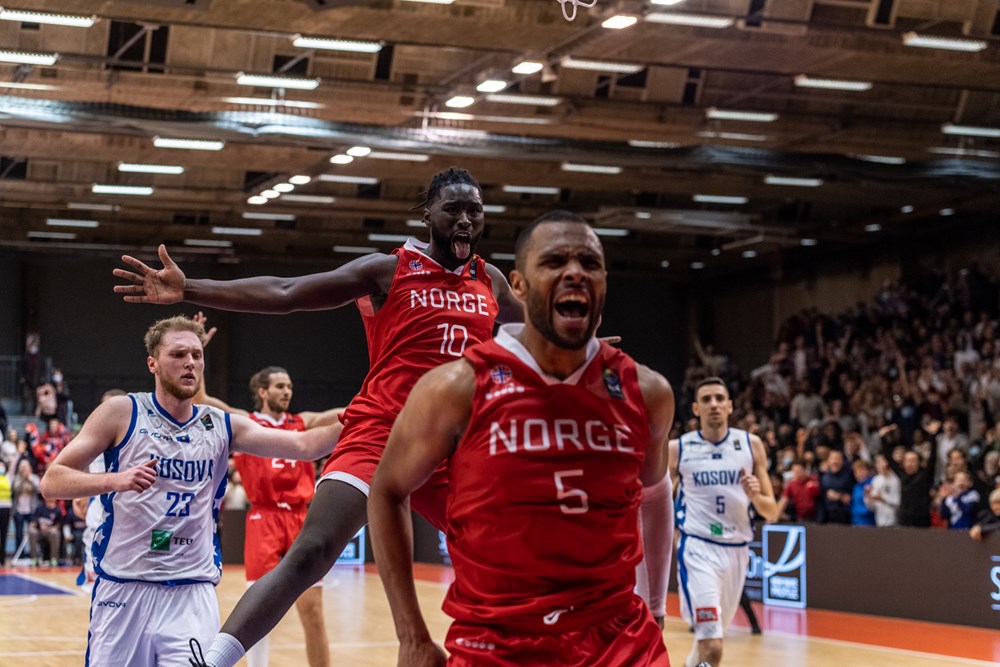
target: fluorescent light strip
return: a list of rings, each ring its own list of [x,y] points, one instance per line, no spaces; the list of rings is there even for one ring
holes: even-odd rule
[[[816,178],[806,178],[784,177],[769,175],[765,179],[765,183],[769,185],[789,186],[800,187],[818,187],[823,185],[823,180]]]
[[[939,215],[943,217],[947,217],[955,215],[955,209],[951,208],[943,208],[939,210]]]
[[[0,50],[0,62],[48,66],[54,65],[59,58],[59,54],[49,53],[18,52],[5,50]]]
[[[369,241],[384,242],[392,242],[403,243],[409,240],[411,237],[407,235],[381,234],[380,233],[370,233],[367,237]]]
[[[184,173],[185,169],[183,166],[171,165],[157,165],[129,163],[120,163],[118,166],[118,171],[128,173],[142,173],[172,175],[179,175]]]
[[[346,154],[353,157],[365,157],[372,153],[372,149],[366,146],[353,146],[346,151]]]
[[[350,155],[343,154],[339,154],[330,158],[329,162],[333,164],[343,165],[348,164],[354,161],[354,157]]]
[[[86,210],[97,211],[116,212],[120,210],[120,206],[109,204],[74,203],[67,203],[67,208],[71,210]]]
[[[608,72],[626,74],[633,74],[641,71],[645,69],[645,65],[639,64],[623,63],[574,58],[569,56],[564,56],[560,62],[561,66],[566,68],[602,72]]]
[[[882,227],[880,224],[876,223],[865,225],[864,230],[869,233],[873,233],[881,231]]]
[[[311,109],[321,109],[326,106],[318,103],[278,99],[247,97],[226,97],[221,100],[229,104],[251,105],[281,107]]]
[[[301,48],[366,53],[377,53],[382,49],[382,45],[378,42],[374,42],[308,37],[297,35],[293,39],[293,46]]]
[[[818,245],[818,240],[813,238],[803,238],[800,240],[800,244],[805,247],[813,247]]]
[[[254,220],[294,221],[297,217],[291,214],[269,213],[247,212],[243,212],[242,215],[243,219]]]
[[[419,113],[421,117],[435,118],[439,119],[505,123],[518,124],[536,124],[543,125],[554,124],[554,120],[550,118],[544,118],[513,116],[479,115],[455,112],[432,112],[427,114]],[[450,133],[456,136],[467,136],[471,138],[485,138],[488,134],[482,131],[444,128],[433,128],[428,131],[440,134]]]
[[[212,228],[212,233],[222,235],[255,236],[260,236],[263,234],[263,230],[259,228],[251,228],[229,227],[217,226]],[[244,218],[247,218],[246,214],[244,214]]]
[[[491,94],[486,97],[487,101],[496,103],[515,104],[538,106],[555,106],[559,104],[563,101],[561,97],[511,94]]]
[[[307,90],[314,90],[319,86],[320,80],[315,78],[288,77],[273,75],[261,75],[238,73],[235,81],[240,85],[264,87],[283,88]]]
[[[742,252],[742,257],[746,259],[751,259],[757,257],[758,253],[754,250],[746,250]]]
[[[375,159],[420,162],[425,162],[430,160],[430,156],[425,154],[388,152],[380,151],[370,151],[368,157]]]
[[[272,189],[280,193],[285,194],[294,191],[295,185],[288,183],[279,183],[274,185]]]
[[[423,220],[411,219],[412,220],[407,220],[406,225],[409,227],[422,228],[426,226]]]
[[[651,4],[657,5],[670,6],[680,4],[686,0],[650,0]]]
[[[353,254],[370,254],[378,252],[378,248],[365,246],[334,245],[332,249],[335,252]]]
[[[73,233],[59,232],[29,231],[26,236],[30,239],[41,239],[64,240],[72,240],[77,238],[77,234]]]
[[[323,174],[318,177],[320,181],[361,185],[371,185],[376,184],[380,181],[377,178],[331,174]]]
[[[192,150],[219,151],[224,147],[225,142],[218,140],[198,140],[160,137],[154,137],[154,146],[158,148],[183,149]]]
[[[715,16],[685,13],[665,12],[656,12],[645,15],[645,20],[649,22],[707,28],[720,29],[728,28],[734,24],[735,20],[730,17]]]
[[[513,67],[511,71],[516,74],[523,75],[532,75],[544,69],[544,63],[533,61],[522,61],[522,62]]]
[[[690,264],[690,269],[700,270],[705,268],[705,266],[704,262],[699,261],[695,261]]]
[[[90,220],[60,219],[61,218],[51,218],[47,220],[47,225],[51,226],[62,227],[87,228],[96,228],[100,225],[98,221]]]
[[[557,195],[561,192],[559,188],[538,186],[514,185],[503,185],[502,188],[503,192],[507,193],[526,194],[536,194]]]
[[[596,227],[592,227],[593,231],[599,236],[608,237],[626,237],[630,235],[630,230],[626,229]]]
[[[582,173],[589,173],[615,175],[619,174],[623,171],[622,167],[614,166],[596,165],[573,163],[566,162],[561,164],[561,169],[564,171]]]
[[[247,203],[253,205],[257,205],[257,206],[265,204],[271,201],[266,197],[255,195],[257,196],[252,196],[247,199]]]
[[[488,79],[478,84],[476,90],[485,93],[496,93],[505,89],[509,84],[506,80]]]
[[[507,207],[503,205],[490,205],[486,204],[488,205],[483,205],[483,209],[484,213],[503,213],[507,211]]]
[[[710,119],[719,120],[728,120],[758,122],[775,122],[778,118],[778,113],[741,111],[719,109],[711,107],[706,110],[706,117]]]
[[[863,161],[874,163],[896,165],[902,165],[906,163],[906,159],[902,157],[894,156],[868,155],[857,155],[856,158]]]
[[[835,90],[858,92],[869,91],[873,85],[871,82],[851,80],[843,80],[823,78],[815,78],[804,74],[800,74],[794,78],[795,85],[800,87]]]
[[[99,184],[92,185],[92,193],[97,194],[119,195],[140,196],[151,196],[155,191],[153,187],[145,186],[127,186]]]
[[[638,22],[638,18],[636,16],[628,15],[617,15],[607,19],[601,24],[603,28],[608,29],[622,30],[630,27],[634,25]]]
[[[958,156],[963,157],[1000,158],[1000,152],[974,149],[969,149],[945,147],[934,147],[928,149],[928,152],[937,154]]]
[[[51,91],[62,90],[62,87],[42,84],[21,83],[15,82],[0,82],[0,88],[9,88],[40,91]]]
[[[908,214],[913,212],[914,210],[914,206],[910,205],[905,205],[901,207],[900,212],[904,214]]]
[[[761,142],[770,140],[770,137],[766,135],[738,133],[707,131],[702,131],[697,133],[700,137],[720,139],[726,140],[745,141]]]
[[[1,9],[0,14],[0,20],[18,21],[23,22],[89,28],[96,22],[96,16],[66,15],[9,9]]]
[[[405,1],[414,2],[418,2],[430,4],[437,4],[448,5],[452,4],[455,0],[403,0]]]
[[[512,253],[494,252],[496,253],[491,253],[490,258],[494,260],[503,261],[514,261],[516,258],[516,254]]]
[[[652,219],[652,213],[648,211],[638,211],[634,214],[636,219],[647,220]]]
[[[725,204],[732,204],[739,205],[748,203],[749,199],[744,196],[726,196],[699,194],[696,194],[692,196],[694,202],[702,203]]]
[[[629,140],[627,145],[638,148],[661,149],[670,149],[679,147],[681,144],[674,142],[651,141],[645,140]]]
[[[266,189],[259,193],[259,196],[263,197],[270,200],[275,199],[281,196],[281,193],[275,190],[271,189]]]
[[[914,32],[904,33],[903,42],[906,46],[960,51],[967,52],[977,52],[983,50],[987,47],[987,42],[983,40],[975,40],[944,37],[940,36],[924,35]]]
[[[445,102],[445,106],[452,108],[467,108],[475,103],[475,98],[469,96],[457,95],[452,97]]]
[[[332,204],[335,202],[335,198],[331,196],[305,195],[289,194],[282,197],[283,202],[311,203],[320,204]]]
[[[990,127],[959,125],[950,123],[946,123],[941,126],[941,132],[948,135],[968,136],[990,138],[1000,138],[1000,128]]]
[[[304,185],[310,183],[312,179],[309,175],[295,175],[289,178],[289,183],[296,185]]]
[[[225,240],[203,239],[186,239],[182,242],[187,246],[196,247],[225,248],[231,248],[233,244],[231,241]]]

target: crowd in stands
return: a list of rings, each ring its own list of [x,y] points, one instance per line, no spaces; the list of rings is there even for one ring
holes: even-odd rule
[[[937,526],[968,530],[975,539],[1000,527],[1000,308],[1000,278],[973,266],[951,277],[935,274],[907,283],[886,281],[870,303],[861,303],[838,314],[823,314],[811,308],[785,321],[769,359],[744,377],[726,354],[695,340],[696,357],[690,361],[679,396],[679,411],[690,405],[695,383],[704,376],[719,375],[726,380],[734,399],[734,424],[758,434],[769,446],[772,480],[782,508],[782,520],[882,526]]]

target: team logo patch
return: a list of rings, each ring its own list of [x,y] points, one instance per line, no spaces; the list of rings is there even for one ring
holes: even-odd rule
[[[150,551],[169,551],[171,540],[173,535],[173,531],[157,530],[153,530],[151,540]]]
[[[723,458],[723,454],[720,452],[716,452],[711,454],[712,461],[713,460],[720,460]]]
[[[190,435],[186,434],[184,434],[176,436],[176,440],[181,443],[189,444],[191,441]]]
[[[616,371],[610,368],[605,368],[603,371],[603,377],[604,383],[610,396],[619,399],[624,399],[624,396],[620,379]]]
[[[741,444],[739,441],[735,441],[737,442],[734,442],[734,449],[737,451],[741,451],[742,447],[741,448]]]
[[[496,384],[503,385],[509,382],[512,378],[513,374],[510,368],[505,365],[498,365],[493,368],[490,374],[492,381]]]
[[[718,523],[710,523],[710,532],[712,536],[716,537],[720,537],[724,535],[724,530],[722,524]]]
[[[408,263],[408,267],[413,271],[419,271],[423,269],[423,265],[421,261],[417,259],[413,259]]]
[[[215,425],[210,415],[207,414],[200,418],[201,425],[202,424],[206,430],[213,430]]]
[[[718,608],[710,607],[708,608],[697,608],[695,612],[695,617],[696,623],[701,623],[718,622],[719,618]]]

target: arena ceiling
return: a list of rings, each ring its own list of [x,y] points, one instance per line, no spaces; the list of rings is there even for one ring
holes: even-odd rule
[[[468,168],[481,180],[490,210],[481,253],[505,267],[517,229],[541,212],[558,206],[586,214],[602,228],[613,267],[642,272],[747,267],[862,244],[943,231],[957,225],[995,225],[1000,197],[1000,0],[601,0],[568,22],[555,0],[19,0],[0,13],[0,62],[0,75],[0,245],[45,252],[148,253],[161,240],[179,252],[220,262],[317,260],[338,263],[368,249],[388,250],[416,229],[421,190],[435,171],[455,164]],[[18,10],[95,17],[91,27],[52,25]],[[222,142],[220,151],[156,147],[156,138]],[[99,186],[132,186],[147,194],[115,194]],[[127,165],[154,165],[177,173],[147,174]],[[279,76],[279,81],[243,80],[241,75]],[[604,28],[606,19],[618,18],[628,28]],[[494,80],[495,93],[477,89]]]

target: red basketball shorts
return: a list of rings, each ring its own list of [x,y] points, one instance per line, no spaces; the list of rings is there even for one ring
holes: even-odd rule
[[[305,506],[290,510],[275,508],[253,506],[247,513],[246,524],[244,554],[246,578],[248,582],[256,581],[272,570],[288,551],[292,543],[300,531],[305,520],[307,510]]]

